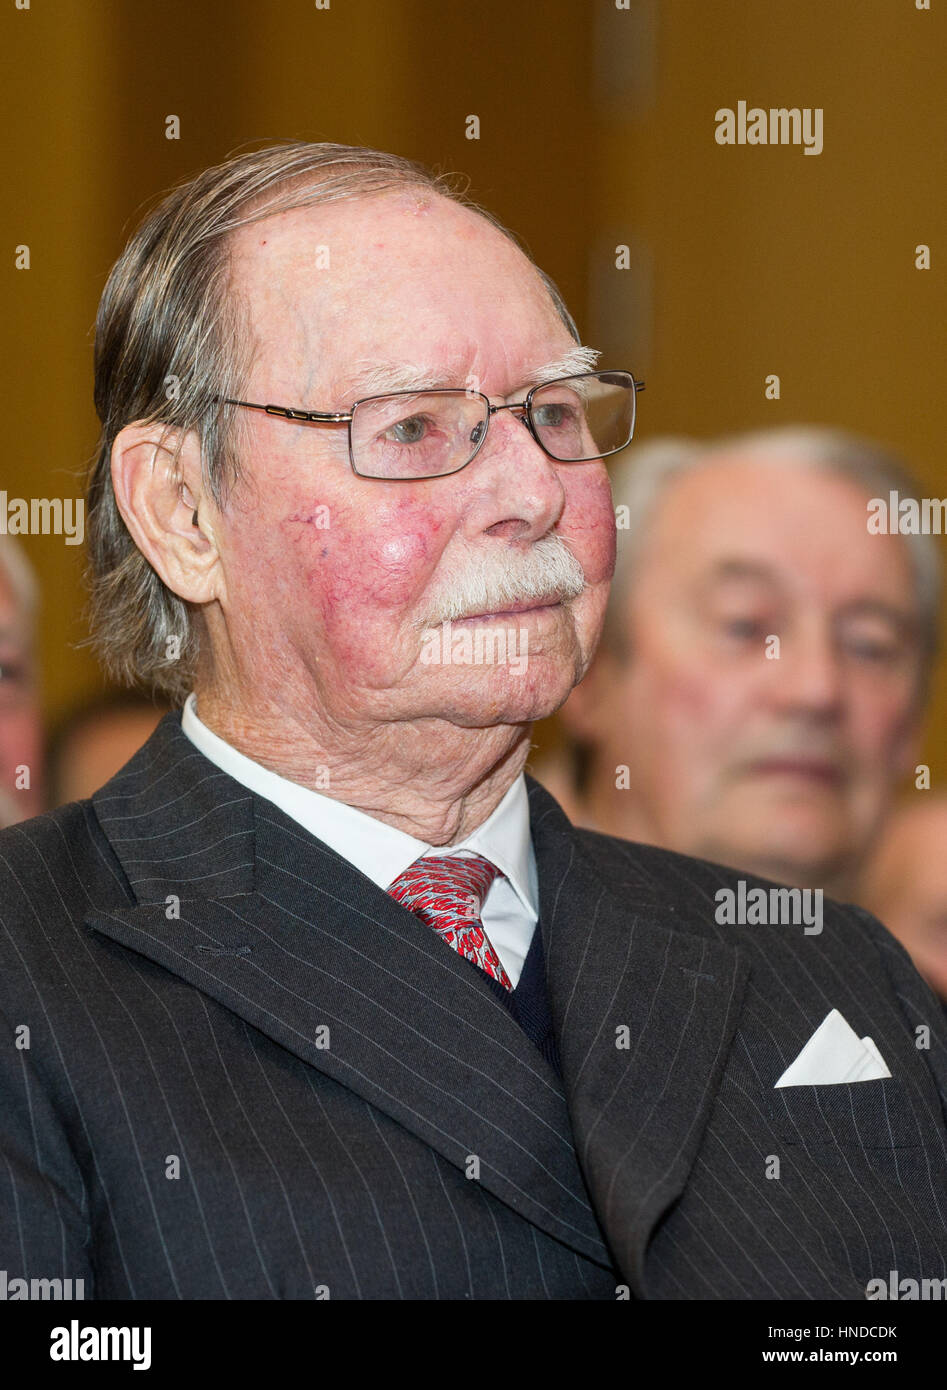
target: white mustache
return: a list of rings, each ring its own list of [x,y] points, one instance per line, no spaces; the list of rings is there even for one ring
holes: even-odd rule
[[[488,552],[463,573],[452,579],[449,586],[431,602],[431,606],[418,621],[420,628],[428,628],[447,621],[455,621],[471,615],[495,612],[515,604],[531,601],[563,602],[576,598],[586,587],[584,569],[560,536],[549,535],[534,543],[528,551]]]

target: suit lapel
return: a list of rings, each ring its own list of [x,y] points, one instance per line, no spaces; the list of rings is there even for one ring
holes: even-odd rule
[[[609,883],[556,803],[539,784],[529,781],[531,824],[539,874],[543,934],[550,999],[576,1148],[600,1222],[636,1297],[647,1297],[644,1256],[658,1220],[683,1190],[713,1103],[738,1019],[748,968],[736,950],[666,924],[670,914],[643,873],[624,895],[614,887],[621,860],[609,871]],[[627,844],[628,878],[633,878],[634,846]]]
[[[562,1084],[478,972],[390,897],[271,803],[251,793],[204,758],[180,730],[180,715],[169,715],[129,766],[93,798],[94,809],[135,893],[135,904],[93,915],[87,925],[168,969],[391,1117],[534,1224],[601,1264],[610,1261],[578,1166]]]

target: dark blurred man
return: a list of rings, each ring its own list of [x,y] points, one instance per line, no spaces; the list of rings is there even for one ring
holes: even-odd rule
[[[629,452],[612,479],[618,518],[618,559],[603,641],[590,673],[569,699],[561,716],[583,751],[585,780],[569,807],[582,824],[845,898],[852,896],[866,852],[877,834],[898,782],[914,768],[927,679],[936,640],[939,575],[936,542],[928,535],[871,534],[867,524],[870,498],[913,494],[913,483],[895,461],[869,443],[832,430],[787,429],[740,437],[703,447],[684,441],[658,441]]]

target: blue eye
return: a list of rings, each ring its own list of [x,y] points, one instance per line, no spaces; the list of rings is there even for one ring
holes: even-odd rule
[[[565,424],[573,424],[577,416],[576,410],[570,406],[560,403],[544,403],[533,408],[533,414],[536,425],[541,428],[558,428]]]
[[[395,442],[406,444],[415,444],[421,442],[427,432],[429,422],[423,416],[412,416],[398,422],[386,431],[386,437],[393,438]]]

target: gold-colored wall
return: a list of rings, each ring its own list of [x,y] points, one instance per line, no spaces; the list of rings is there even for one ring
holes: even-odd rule
[[[516,230],[567,295],[588,341],[647,377],[641,432],[697,434],[794,421],[836,423],[879,438],[905,455],[929,496],[947,493],[944,334],[947,310],[944,276],[947,5],[918,11],[913,0],[651,0],[538,0],[449,4],[444,0],[306,0],[30,0],[29,10],[6,0],[0,38],[8,58],[5,311],[4,450],[0,486],[12,496],[75,496],[98,433],[91,403],[91,329],[104,278],[145,202],[168,184],[250,142],[296,136],[375,145],[471,175],[473,194]],[[79,553],[54,536],[25,540],[45,591],[42,652],[47,712],[52,716],[101,683],[91,656],[74,645],[82,636]],[[744,99],[751,105],[823,107],[825,147],[817,158],[790,147],[721,147],[714,142],[714,112]],[[946,766],[947,673],[941,663],[926,757],[936,769]],[[763,378],[773,371],[782,378],[781,400],[764,399]],[[932,269],[914,269],[916,244],[931,245]],[[14,270],[13,247],[30,245],[31,269]],[[632,248],[631,270],[615,269],[617,244]],[[165,139],[165,117],[180,116],[181,140]],[[480,118],[480,140],[466,139],[466,117]]]

